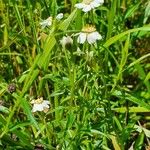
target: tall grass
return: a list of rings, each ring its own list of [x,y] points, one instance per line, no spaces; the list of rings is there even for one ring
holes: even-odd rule
[[[150,70],[149,51],[150,27],[149,23],[150,9],[150,2],[146,1],[105,0],[103,5],[87,13],[85,13],[73,6],[80,1],[75,0],[69,1],[50,0],[34,1],[1,0],[0,3],[0,145],[1,149],[31,149],[82,150],[120,150],[133,149],[137,150],[148,149],[150,134],[149,128],[150,96]],[[77,41],[78,34],[86,24],[93,24],[102,37],[95,45],[86,43],[80,45]],[[50,102],[50,109],[46,112],[32,112],[32,106],[31,101],[39,97],[42,97]],[[60,40],[68,34],[73,40],[73,44],[66,46],[62,46]],[[52,26],[43,29],[40,24],[44,20],[51,16],[53,20]],[[55,19],[58,13],[64,13],[64,18],[59,21]]]

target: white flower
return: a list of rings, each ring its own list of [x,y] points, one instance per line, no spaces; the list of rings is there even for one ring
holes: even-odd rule
[[[56,18],[58,21],[62,19],[63,17],[63,13],[59,13],[56,17]]]
[[[83,2],[75,4],[75,7],[79,9],[82,9],[83,12],[87,12],[97,7],[98,7],[104,3],[104,0],[83,0]]]
[[[43,30],[47,25],[47,27],[52,25],[53,19],[52,17],[48,17],[47,19],[42,21],[41,23],[40,21],[40,24],[42,27]],[[63,17],[63,13],[59,13],[56,17],[56,18],[59,22]]]
[[[44,111],[46,113],[49,109],[50,102],[47,100],[43,100],[42,96],[41,98],[35,99],[37,100],[33,100],[32,99],[31,104],[33,104],[33,107],[32,112],[40,111]]]
[[[47,19],[42,21],[41,23],[40,21],[40,24],[42,27],[43,30],[46,26],[51,26],[52,24],[52,17],[48,17]]]
[[[60,42],[63,48],[64,47],[67,49],[69,49],[73,43],[73,39],[69,36],[63,36],[62,40],[60,40]]]
[[[94,26],[86,25],[82,30],[82,32],[80,32],[78,37],[77,40],[78,43],[82,44],[87,40],[88,43],[91,44],[95,43],[97,40],[101,40],[102,38],[102,37],[96,30]]]

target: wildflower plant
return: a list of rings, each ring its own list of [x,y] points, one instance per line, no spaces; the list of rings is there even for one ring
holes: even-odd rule
[[[149,145],[149,122],[148,115],[150,111],[150,104],[149,100],[150,96],[149,69],[150,64],[149,59],[149,33],[150,29],[149,22],[149,2],[116,0],[111,1],[95,0],[83,0],[62,1],[58,0],[28,1],[5,1],[0,2],[0,18],[1,22],[0,29],[0,126],[0,149],[7,149],[60,149],[64,150],[81,149],[91,150],[98,149],[146,149]]]

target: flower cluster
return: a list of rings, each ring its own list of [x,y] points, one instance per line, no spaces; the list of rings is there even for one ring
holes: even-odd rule
[[[83,12],[87,12],[97,7],[98,7],[104,3],[104,0],[83,0],[83,2],[75,4],[75,7],[79,9],[82,9]]]
[[[101,40],[102,38],[102,37],[96,30],[95,26],[87,24],[87,25],[83,27],[80,33],[75,34],[77,37],[78,35],[77,41],[78,43],[83,44],[87,41],[89,44],[94,44],[97,40]],[[60,42],[64,48],[65,47],[67,49],[69,49],[73,43],[73,39],[69,36],[64,36]]]
[[[97,40],[101,40],[102,38],[102,37],[96,30],[95,26],[94,25],[90,25],[89,24],[85,25],[82,29],[80,33],[74,35],[78,35],[77,41],[79,44],[83,44],[87,41],[89,44],[93,44],[96,43]],[[104,0],[84,0],[80,3],[75,4],[75,7],[82,10],[82,11],[86,13],[100,6],[104,3]],[[60,42],[62,45],[64,47],[68,49],[72,47],[71,46],[73,43],[73,38],[72,40],[71,36],[64,36]],[[48,17],[47,19],[42,21],[40,24],[42,27],[43,30],[46,27],[48,27],[52,25],[53,18],[52,17]],[[63,13],[61,13],[56,16],[56,20],[59,21],[63,18]]]
[[[49,109],[50,102],[47,100],[43,100],[43,97],[41,97],[35,100],[33,100],[32,99],[31,104],[33,104],[33,107],[32,112],[41,111],[45,112],[46,113]]]

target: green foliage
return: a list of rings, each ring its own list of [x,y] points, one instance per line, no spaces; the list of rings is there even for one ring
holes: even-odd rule
[[[105,0],[104,4],[86,13],[75,7],[77,0],[67,1],[53,0],[33,1],[1,0],[0,3],[0,98],[0,148],[5,149],[26,149],[75,150],[93,150],[97,149],[112,150],[112,149],[119,150],[133,149],[142,150],[149,146],[150,130],[149,132],[150,94],[150,63],[149,59],[150,55],[150,46],[149,42],[150,38],[149,11],[150,3],[146,1]],[[82,29],[86,24],[91,24],[95,26],[97,32],[102,35],[102,39],[97,40],[95,44],[89,44],[87,40],[84,44],[79,44],[77,39]],[[33,108],[36,100],[40,100],[41,96],[50,103],[50,108],[43,108],[43,111],[33,112]],[[62,36],[70,36],[74,42],[66,41],[65,46],[61,46]],[[52,24],[42,28],[42,22],[52,16]],[[57,15],[62,12],[64,16],[61,20],[57,20]]]

